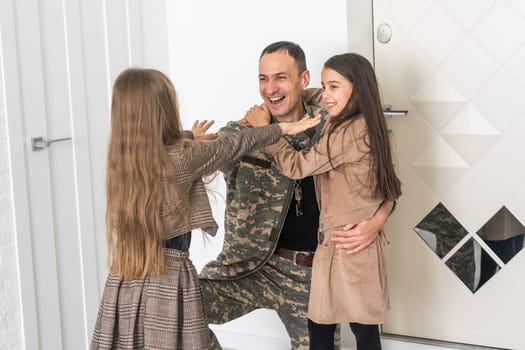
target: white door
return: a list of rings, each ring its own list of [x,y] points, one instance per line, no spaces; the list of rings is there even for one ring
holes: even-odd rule
[[[517,349],[525,348],[523,325],[525,321],[525,254],[522,250],[525,218],[524,146],[525,124],[525,72],[523,65],[525,54],[525,7],[523,1],[487,0],[482,1],[432,0],[374,0],[373,5],[375,66],[385,102],[394,109],[407,110],[408,115],[387,117],[392,132],[398,172],[403,184],[403,194],[388,225],[391,247],[389,279],[391,290],[391,308],[383,332],[392,334],[487,346]]]
[[[112,81],[121,70],[131,65],[155,67],[166,72],[168,67],[166,26],[164,16],[164,2],[127,1],[35,0],[2,0],[0,4],[1,64],[4,80],[8,126],[8,144],[11,163],[18,265],[20,284],[24,348],[30,350],[87,349],[95,320],[106,274],[106,255],[104,226],[106,145],[109,132],[109,108]],[[30,142],[34,138],[41,138],[39,142]]]

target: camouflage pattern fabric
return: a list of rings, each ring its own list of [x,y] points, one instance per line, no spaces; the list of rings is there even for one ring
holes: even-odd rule
[[[234,280],[201,280],[201,284],[208,320],[212,324],[221,324],[237,318],[257,309],[265,308],[275,310],[282,321],[289,335],[294,350],[309,350],[309,341],[306,316],[311,275],[311,269],[295,265],[289,260],[273,255],[261,268],[246,277]],[[217,350],[221,348],[212,332],[210,349]]]
[[[292,194],[293,181],[281,174],[272,161],[272,157],[262,151],[258,151],[243,157],[226,168],[222,169],[227,187],[225,220],[224,224],[225,234],[222,252],[218,256],[216,260],[211,261],[204,267],[199,276],[202,279],[235,279],[243,277],[257,270],[270,258],[277,244],[280,232],[286,217]],[[308,132],[286,137],[291,144],[297,149],[307,149],[318,140],[324,121]],[[324,119],[326,112],[318,107],[312,106],[305,106],[307,113],[312,117],[320,114]],[[229,122],[220,132],[231,132],[245,128],[237,122]]]
[[[311,273],[311,269],[293,264],[290,260],[273,255],[261,268],[246,277],[234,280],[200,280],[201,284],[207,317],[210,324],[222,324],[247,314],[252,311],[263,308],[275,310],[282,321],[290,338],[292,349],[297,350],[309,350],[309,337],[307,327],[307,314]],[[222,349],[214,334],[210,329],[210,350],[218,350]],[[335,335],[335,349],[339,349],[341,340],[338,326]]]
[[[322,97],[322,94],[323,90],[319,88],[307,88],[303,90],[302,94],[302,98],[305,103],[309,105],[316,105],[316,106],[320,105]]]

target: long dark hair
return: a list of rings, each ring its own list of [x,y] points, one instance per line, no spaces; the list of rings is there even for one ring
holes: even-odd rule
[[[339,116],[334,118],[328,129],[328,136],[343,123],[363,114],[367,126],[369,149],[371,158],[369,176],[369,183],[375,184],[374,193],[376,197],[388,200],[394,200],[401,195],[401,184],[394,170],[391,148],[387,127],[383,112],[378,84],[373,67],[367,59],[357,53],[347,53],[333,56],[325,62],[324,67],[335,71],[343,76],[354,85],[349,101]],[[328,154],[330,154],[328,141]],[[347,127],[352,123],[347,123]]]

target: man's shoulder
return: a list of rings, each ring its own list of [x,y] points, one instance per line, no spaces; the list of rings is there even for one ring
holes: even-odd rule
[[[303,101],[308,105],[319,106],[322,96],[322,92],[323,90],[319,88],[307,88],[303,90],[302,95]]]
[[[327,112],[320,105],[322,94],[322,89],[316,88],[308,88],[303,90],[302,96],[303,104],[307,114],[312,117],[320,116],[322,121],[321,124],[323,124],[327,116]]]
[[[308,105],[305,103],[304,105],[307,115],[312,118],[319,116],[321,118],[321,122],[312,128],[305,131],[301,133],[294,135],[285,135],[284,137],[295,149],[299,149],[308,150],[319,140],[323,129],[327,119],[327,113],[324,109],[319,106],[313,105]]]
[[[311,117],[321,116],[321,123],[325,123],[324,122],[327,116],[327,112],[322,107],[315,105],[305,105],[305,107],[307,114]]]
[[[219,133],[228,133],[235,132],[241,130],[245,128],[245,126],[241,125],[239,121],[228,121],[227,124],[219,129]]]

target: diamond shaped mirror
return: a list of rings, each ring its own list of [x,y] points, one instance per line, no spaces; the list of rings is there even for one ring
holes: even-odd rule
[[[423,219],[415,228],[415,230],[418,234],[437,255],[442,258],[462,239],[468,234],[467,230],[463,227],[443,204],[439,203],[430,213],[426,215]]]
[[[482,249],[480,260],[480,272],[478,288],[484,284],[517,254],[522,250],[524,246],[525,228],[521,222],[504,206],[486,222],[477,233],[489,247],[489,250]],[[500,262],[496,261],[495,257],[499,258]]]

